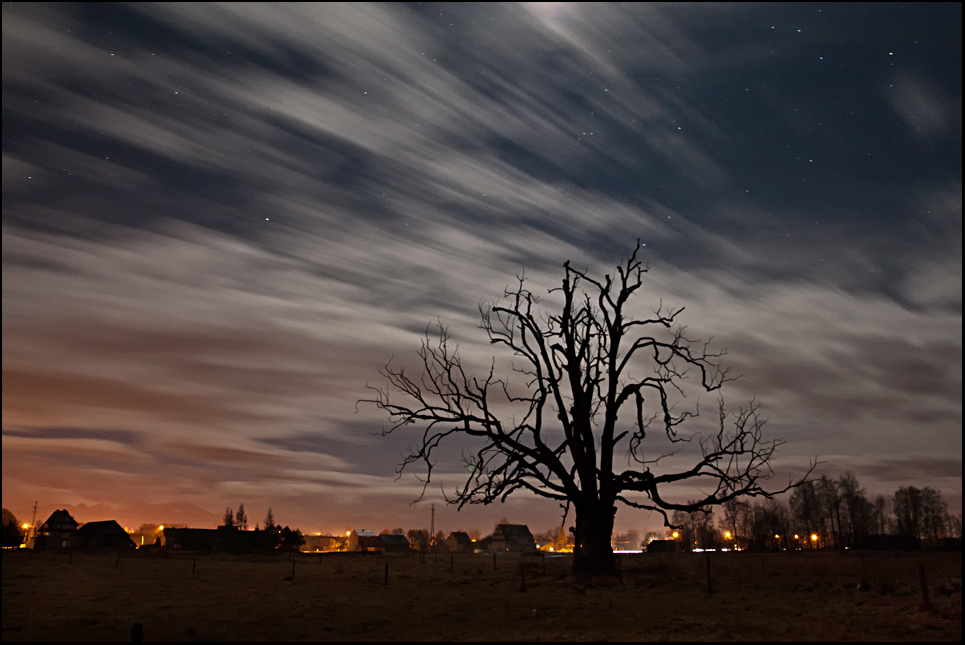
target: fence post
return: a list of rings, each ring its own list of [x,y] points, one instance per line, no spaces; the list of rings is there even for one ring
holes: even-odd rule
[[[927,611],[931,609],[930,601],[928,591],[928,584],[924,564],[920,562],[918,565],[920,588],[921,586],[922,602],[923,608]]]

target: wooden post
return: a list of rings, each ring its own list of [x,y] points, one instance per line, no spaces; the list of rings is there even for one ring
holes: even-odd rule
[[[114,568],[118,568],[119,562],[119,557],[120,553],[118,552],[117,551],[116,556]]]
[[[384,586],[387,586],[388,582],[389,565],[387,561],[385,564],[384,573],[384,583],[383,581]]]
[[[296,561],[292,560],[292,567],[291,578],[293,582],[295,575],[295,562]]]
[[[69,559],[68,564],[72,564],[73,550],[70,550],[69,553]]]
[[[138,643],[143,642],[144,633],[143,627],[143,623],[132,623],[130,642],[134,643]]]
[[[928,586],[924,563],[919,563],[918,566],[919,576],[922,598],[922,603],[924,610],[929,611],[931,608],[928,590]]]
[[[706,561],[707,583],[707,589],[708,593],[714,593],[712,582],[711,571],[711,565],[709,553],[706,556]]]
[[[194,575],[196,571],[196,559],[193,559],[192,562],[192,575]]]
[[[494,552],[493,556],[493,560],[494,570],[498,570],[497,564],[496,555]]]

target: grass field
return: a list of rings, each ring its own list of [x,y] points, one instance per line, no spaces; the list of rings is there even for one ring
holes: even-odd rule
[[[499,556],[494,570],[493,556],[419,557],[344,554],[294,555],[294,577],[288,556],[265,557],[134,554],[62,554],[4,550],[2,565],[2,641],[37,640],[129,641],[133,623],[143,624],[144,641],[247,640],[341,641],[346,640],[858,640],[962,641],[961,553],[886,554],[790,553],[771,554],[715,553],[709,557],[713,592],[708,592],[706,554],[621,555],[622,580],[576,580],[568,574],[570,558]],[[918,563],[924,564],[932,607],[923,608]]]

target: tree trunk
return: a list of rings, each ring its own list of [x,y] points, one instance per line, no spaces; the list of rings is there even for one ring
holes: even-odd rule
[[[611,539],[616,508],[612,505],[595,501],[587,504],[581,504],[576,507],[576,525],[574,531],[574,554],[573,573],[578,576],[616,576],[616,565],[611,544]]]

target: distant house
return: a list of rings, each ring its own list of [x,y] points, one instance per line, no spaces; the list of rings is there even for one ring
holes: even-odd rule
[[[164,547],[172,550],[207,552],[219,550],[221,545],[221,533],[215,529],[179,528],[164,528],[162,532]]]
[[[256,530],[252,531],[242,530],[236,527],[219,526],[215,529],[185,528],[164,528],[162,534],[163,548],[184,551],[211,552],[215,551],[233,553],[249,553],[259,551],[272,550],[275,546],[269,545],[265,531]]]
[[[466,532],[452,532],[446,540],[446,547],[450,553],[473,553],[474,549],[474,544],[473,542]]]
[[[408,539],[405,535],[397,534],[382,534],[381,537],[385,552],[390,553],[407,553],[410,549],[410,543]]]
[[[38,549],[55,550],[70,548],[72,538],[76,532],[78,524],[66,510],[56,510],[39,528],[36,533],[34,548]]]
[[[895,535],[874,534],[857,537],[855,547],[859,549],[868,550],[897,550],[901,549],[901,538]]]
[[[218,549],[232,553],[247,553],[257,551],[261,545],[260,540],[263,532],[242,530],[236,526],[218,526],[216,530],[218,531],[219,535]]]
[[[678,548],[677,542],[673,540],[652,540],[647,546],[647,553],[670,552],[676,552]]]
[[[491,538],[490,549],[493,552],[519,552],[523,553],[536,551],[534,539],[530,531],[526,525],[506,524],[499,524]]]
[[[304,542],[300,548],[300,552],[308,552],[312,553],[323,552],[328,552],[337,550],[339,545],[339,538],[334,536],[310,535],[304,535]]]
[[[71,548],[77,550],[112,550],[120,551],[136,549],[136,545],[127,532],[115,520],[89,522],[78,528],[71,540]]]
[[[385,551],[385,544],[382,539],[382,536],[370,530],[360,529],[351,531],[349,535],[348,546],[348,551],[358,551],[362,552]]]

